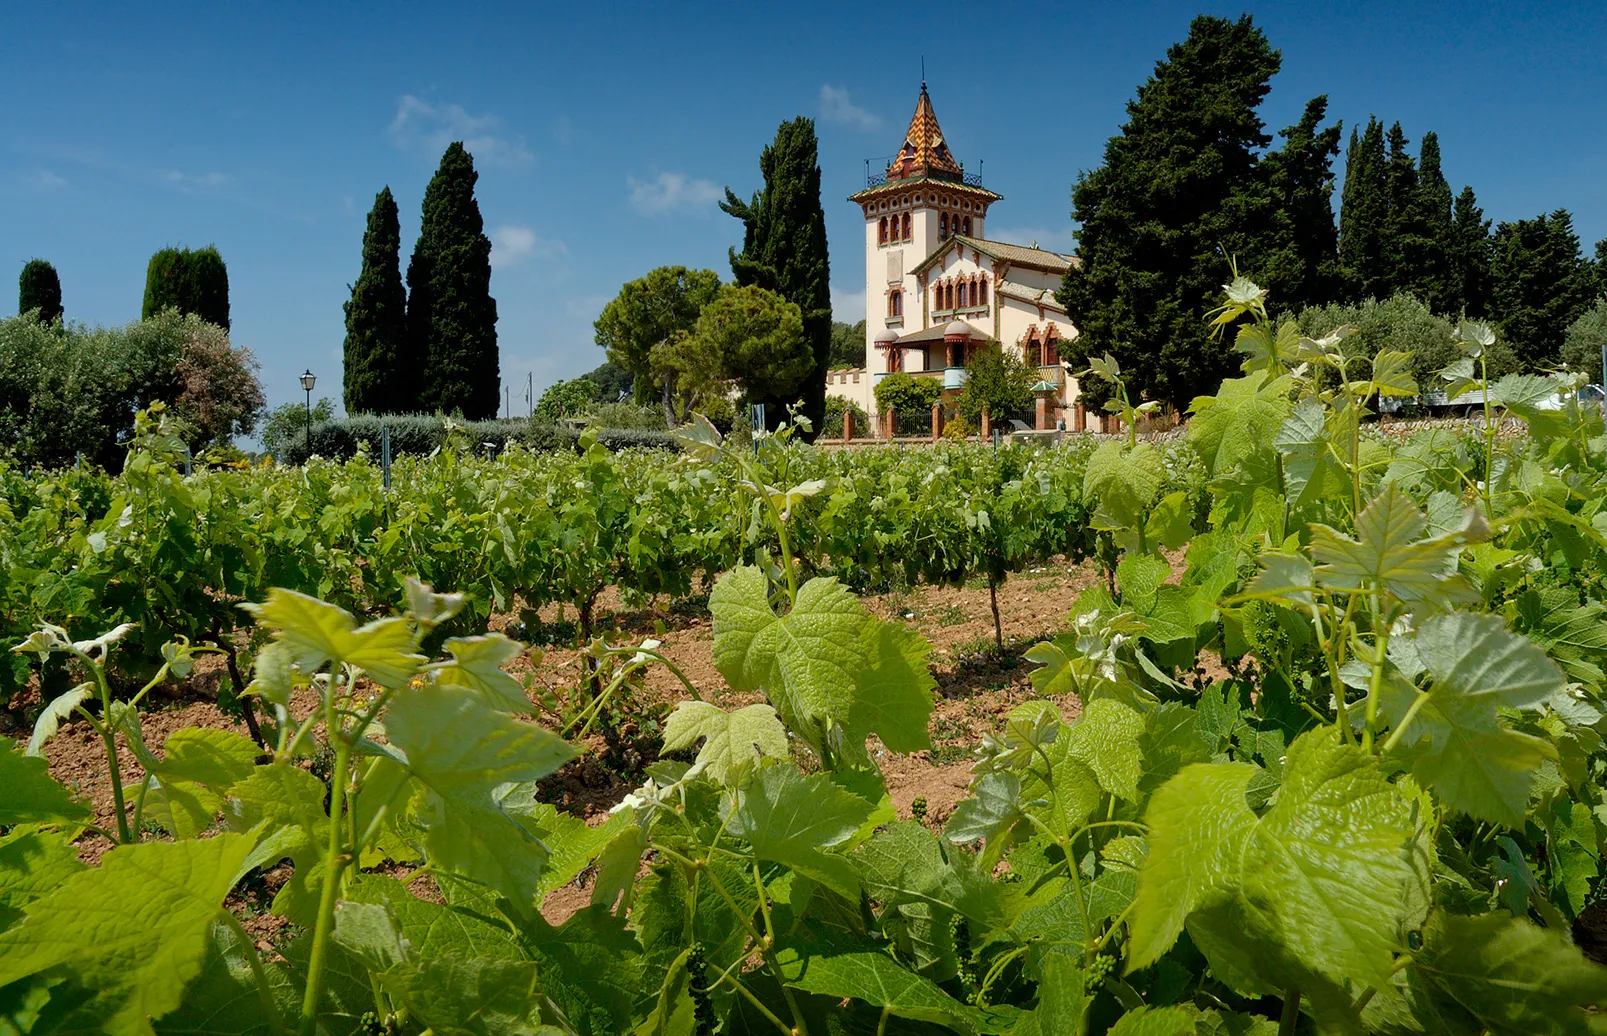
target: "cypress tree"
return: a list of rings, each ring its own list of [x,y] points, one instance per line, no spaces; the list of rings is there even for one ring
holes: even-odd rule
[[[1386,138],[1388,152],[1386,174],[1389,212],[1385,227],[1383,250],[1387,282],[1390,292],[1409,291],[1423,300],[1422,277],[1427,258],[1429,228],[1418,205],[1419,176],[1415,161],[1408,149],[1409,141],[1398,121],[1391,125]]]
[[[1204,319],[1229,275],[1228,255],[1251,262],[1267,248],[1266,187],[1257,169],[1257,153],[1272,141],[1256,111],[1282,58],[1247,14],[1236,21],[1201,14],[1192,21],[1187,39],[1172,46],[1127,106],[1128,120],[1106,146],[1103,165],[1081,176],[1072,191],[1081,263],[1070,268],[1058,295],[1081,334],[1061,347],[1065,360],[1084,367],[1090,357],[1110,352],[1131,375],[1131,390],[1184,409],[1199,394],[1212,392],[1238,365],[1229,336],[1211,337]],[[1098,383],[1085,386],[1092,403],[1101,401]]]
[[[1389,298],[1393,287],[1386,258],[1386,237],[1390,214],[1390,206],[1382,124],[1372,116],[1360,138],[1353,129],[1349,144],[1340,218],[1340,258],[1351,277],[1357,297]]]
[[[1281,149],[1266,156],[1261,165],[1271,196],[1269,252],[1253,266],[1258,282],[1270,289],[1278,308],[1296,312],[1307,306],[1325,304],[1344,294],[1344,276],[1338,260],[1338,237],[1332,204],[1334,181],[1332,163],[1339,150],[1342,129],[1339,124],[1320,130],[1329,102],[1325,94],[1308,101],[1300,123],[1279,131],[1285,142]]]
[[[1483,318],[1489,314],[1491,248],[1490,234],[1491,221],[1485,219],[1471,187],[1465,185],[1454,204],[1451,254],[1450,259],[1464,314],[1471,318]]]
[[[813,120],[802,117],[780,124],[774,142],[761,153],[760,164],[763,186],[745,203],[728,188],[720,208],[744,222],[743,251],[730,250],[730,259],[737,286],[757,286],[778,293],[801,310],[805,339],[815,363],[796,389],[772,399],[753,400],[766,403],[767,421],[773,424],[785,416],[784,407],[802,397],[803,411],[814,426],[810,438],[823,426],[825,385],[831,350],[829,263],[824,215],[820,197],[821,174],[818,162],[818,143]]]
[[[1566,330],[1594,300],[1594,273],[1580,251],[1580,243],[1568,212],[1560,209],[1550,214],[1497,226],[1493,248],[1491,309],[1501,334],[1527,369],[1538,370],[1557,361]]]
[[[47,325],[63,316],[61,285],[57,272],[50,262],[35,258],[25,264],[19,277],[19,296],[18,311],[19,315],[38,310],[38,321]]]
[[[450,144],[425,192],[419,238],[409,266],[407,320],[409,346],[399,358],[422,375],[416,395],[404,405],[427,411],[459,412],[470,421],[495,417],[501,403],[500,364],[496,328],[496,304],[490,293],[490,244],[473,190],[478,178],[473,161],[461,142]]]
[[[228,329],[230,325],[229,289],[226,265],[214,245],[198,250],[169,247],[156,252],[148,263],[146,285],[142,309],[142,319],[147,319],[167,308],[175,308],[185,314],[196,314],[206,321]]]
[[[1595,244],[1595,263],[1598,295],[1607,296],[1607,237]]]
[[[1441,170],[1441,157],[1436,133],[1425,132],[1421,142],[1417,171],[1417,186],[1410,204],[1413,211],[1410,225],[1421,234],[1416,257],[1417,264],[1404,271],[1404,283],[1437,313],[1452,315],[1460,313],[1464,302],[1451,256],[1455,246],[1452,192]]]
[[[396,392],[411,385],[413,372],[404,372],[398,363],[406,334],[406,296],[399,267],[400,233],[397,205],[387,185],[378,195],[370,212],[363,239],[361,272],[344,307],[347,331],[344,346],[344,402],[348,414],[406,412],[412,405],[411,397],[397,398]]]

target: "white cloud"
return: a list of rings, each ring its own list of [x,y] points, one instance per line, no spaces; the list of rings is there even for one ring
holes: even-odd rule
[[[23,177],[24,182],[31,187],[41,190],[52,190],[68,186],[68,180],[48,169],[41,168]]]
[[[519,225],[508,224],[496,227],[489,235],[493,244],[492,262],[499,266],[509,266],[530,258],[549,259],[567,255],[567,247],[563,242],[544,238],[531,227]]]
[[[705,210],[724,197],[724,191],[709,180],[701,179],[689,179],[684,173],[664,172],[651,181],[641,181],[628,176],[630,204],[643,214],[656,215],[668,212]]]
[[[986,233],[989,240],[1025,246],[1036,244],[1038,248],[1063,253],[1072,253],[1076,247],[1075,227],[1069,225],[1058,229],[1034,227],[1011,228],[987,226]]]
[[[848,89],[825,84],[820,87],[819,99],[820,115],[824,121],[847,125],[862,130],[873,130],[880,126],[881,119],[869,111],[853,104]]]
[[[403,150],[418,150],[437,157],[452,142],[461,141],[478,162],[509,166],[525,166],[534,160],[523,139],[499,135],[500,119],[493,115],[473,115],[457,104],[428,102],[410,93],[401,98],[389,129],[394,145]]]
[[[831,294],[832,321],[853,324],[866,318],[865,291],[844,292],[833,290]]]

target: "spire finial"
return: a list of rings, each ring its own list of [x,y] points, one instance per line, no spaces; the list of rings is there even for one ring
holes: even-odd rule
[[[924,55],[922,55],[920,60],[921,62],[921,87],[922,93],[927,93],[927,86],[924,65]]]

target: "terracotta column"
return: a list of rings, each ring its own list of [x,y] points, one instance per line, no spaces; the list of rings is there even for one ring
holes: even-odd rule
[[[989,410],[983,409],[980,419],[980,436],[984,442],[988,441],[991,437],[991,422]]]
[[[931,415],[931,428],[932,438],[934,442],[939,439],[942,431],[942,411],[941,402],[934,402]]]
[[[1087,412],[1085,406],[1080,402],[1076,404],[1074,415],[1074,421],[1075,431],[1080,432],[1086,431]]]
[[[888,410],[883,413],[883,437],[887,440],[891,440],[895,434],[896,416],[896,412],[892,410]]]
[[[1047,394],[1039,392],[1036,399],[1036,413],[1035,428],[1041,431],[1049,429],[1048,414],[1049,399]]]
[[[850,408],[844,411],[843,440],[845,443],[853,440],[854,430],[854,413]]]

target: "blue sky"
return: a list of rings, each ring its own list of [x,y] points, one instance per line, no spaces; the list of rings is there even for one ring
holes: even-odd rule
[[[1514,220],[1565,206],[1587,246],[1607,235],[1607,55],[1607,3],[1396,3],[1331,4],[913,4],[603,4],[575,5],[275,4],[9,4],[0,27],[0,266],[14,272],[32,255],[50,259],[61,273],[69,319],[114,324],[138,317],[147,257],[165,244],[218,245],[230,267],[234,340],[255,350],[271,404],[302,398],[295,376],[306,366],[321,375],[318,392],[339,399],[342,304],[358,271],[365,213],[387,183],[401,205],[406,264],[424,188],[447,141],[466,139],[481,172],[478,195],[493,246],[503,372],[519,412],[527,371],[540,387],[601,363],[590,323],[623,282],[665,263],[709,267],[728,277],[727,248],[740,241],[740,224],[714,207],[725,184],[745,196],[758,185],[757,157],[780,121],[801,114],[817,118],[838,318],[863,316],[861,217],[843,198],[863,184],[864,162],[894,153],[916,99],[923,53],[935,108],[955,154],[1006,199],[990,213],[989,236],[1072,248],[1069,189],[1079,170],[1096,166],[1136,87],[1196,13],[1253,14],[1285,59],[1262,114],[1272,131],[1294,121],[1308,96],[1328,92],[1331,118],[1401,120],[1412,142],[1436,129],[1453,189],[1473,184],[1489,217]],[[0,314],[14,306],[12,289],[0,286]]]

